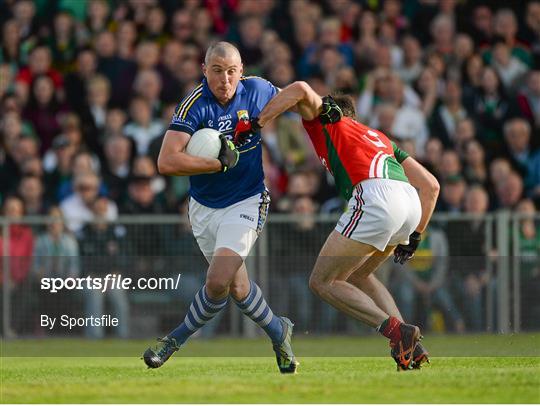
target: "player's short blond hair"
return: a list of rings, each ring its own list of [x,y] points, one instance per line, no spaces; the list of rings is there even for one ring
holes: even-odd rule
[[[205,56],[205,64],[208,65],[210,60],[213,56],[226,57],[233,55],[237,55],[241,62],[241,58],[239,50],[231,43],[223,41],[219,41],[210,45],[207,50]]]

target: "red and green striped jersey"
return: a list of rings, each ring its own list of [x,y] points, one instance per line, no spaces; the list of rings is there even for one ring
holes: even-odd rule
[[[352,195],[353,187],[364,180],[374,178],[383,178],[409,182],[401,164],[409,155],[400,149],[381,132],[370,128],[348,117],[343,117],[340,121],[334,124],[321,125],[319,118],[309,121],[303,120],[303,125],[307,132],[321,161],[328,171],[334,176],[339,193],[348,200]]]

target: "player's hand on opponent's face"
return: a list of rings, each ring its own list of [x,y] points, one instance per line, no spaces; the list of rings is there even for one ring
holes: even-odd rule
[[[258,122],[258,117],[249,120],[245,119],[240,119],[237,124],[235,128],[234,135],[234,144],[238,146],[243,144],[246,142],[250,135],[260,131],[261,127]]]
[[[238,163],[239,157],[239,153],[232,141],[228,140],[226,136],[220,133],[221,148],[217,159],[221,162],[222,167],[221,172],[225,172],[229,169],[233,168]]]
[[[343,116],[343,112],[339,106],[331,96],[324,96],[322,99],[322,111],[319,116],[321,124],[332,124],[340,121]]]
[[[395,247],[394,254],[394,262],[399,263],[403,265],[406,261],[412,258],[421,240],[421,234],[415,231],[410,235],[409,240],[409,244],[405,245],[400,244]]]

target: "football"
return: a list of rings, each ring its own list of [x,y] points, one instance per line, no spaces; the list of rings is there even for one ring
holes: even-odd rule
[[[188,143],[186,149],[187,154],[200,157],[213,158],[217,158],[221,147],[220,135],[219,131],[209,128],[204,128],[195,132]]]

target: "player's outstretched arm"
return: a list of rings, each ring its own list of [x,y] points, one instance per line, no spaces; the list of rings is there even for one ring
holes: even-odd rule
[[[286,87],[282,90],[274,97],[270,101],[264,108],[259,116],[258,121],[261,127],[284,112],[292,109],[301,115],[304,120],[313,120],[321,113],[322,103],[322,98],[305,82],[301,81],[297,81]]]
[[[207,173],[214,173],[222,170],[222,163],[217,159],[191,156],[184,152],[190,137],[188,133],[172,130],[168,130],[165,135],[158,158],[157,165],[159,173],[166,175],[184,176]]]
[[[439,193],[440,187],[438,181],[432,174],[413,158],[407,157],[401,164],[411,185],[418,189],[421,203],[422,213],[420,222],[415,231],[422,233],[426,228],[434,210]]]

